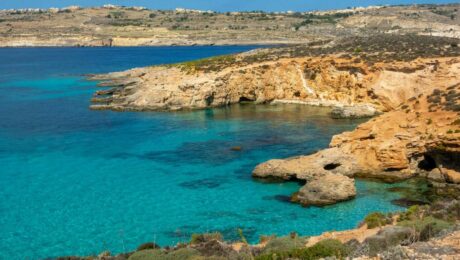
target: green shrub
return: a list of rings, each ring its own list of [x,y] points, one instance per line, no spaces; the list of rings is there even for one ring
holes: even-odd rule
[[[107,18],[119,19],[124,17],[125,15],[126,14],[122,11],[112,11],[114,12],[110,12],[107,16]]]
[[[183,248],[169,252],[167,252],[157,249],[151,250],[144,250],[136,252],[127,259],[129,260],[172,260],[181,259],[186,260],[190,259],[191,260],[200,259],[199,251],[191,248]]]
[[[364,220],[364,223],[366,223],[368,228],[371,229],[377,227],[385,226],[386,225],[391,223],[392,221],[392,219],[379,212],[373,212],[366,216]]]
[[[277,260],[294,258],[295,259],[301,259],[308,260],[319,259],[328,257],[332,257],[341,258],[346,257],[349,253],[349,249],[344,245],[340,241],[332,239],[327,239],[317,243],[313,246],[306,248],[296,248],[289,251],[284,251],[274,252],[256,257],[256,260]]]
[[[222,241],[223,237],[222,236],[219,232],[215,232],[215,233],[194,234],[192,234],[190,244],[197,244],[207,242],[213,240],[215,240]]]
[[[398,225],[412,228],[418,235],[420,240],[424,241],[438,234],[442,230],[446,229],[452,226],[452,223],[444,220],[443,219],[449,219],[450,216],[446,215],[445,218],[439,215],[442,219],[436,217],[438,214],[432,211],[440,207],[442,208],[442,204],[434,204],[430,209],[428,206],[414,206],[410,207],[407,211],[401,214],[398,220]],[[453,212],[453,209],[447,210]]]
[[[415,231],[419,233],[426,228],[427,225],[432,225],[435,232],[436,233],[444,229],[446,229],[452,226],[452,224],[448,222],[431,216],[427,216],[419,219],[405,220],[398,223],[398,225],[403,226],[414,228]]]
[[[145,250],[150,249],[158,249],[161,247],[159,246],[155,243],[151,242],[146,242],[148,243],[140,244],[142,245],[138,246],[137,251]]]
[[[398,222],[403,222],[401,221],[420,219],[423,214],[424,210],[425,212],[427,208],[428,207],[415,205],[410,207],[407,210],[399,215]]]
[[[340,258],[347,256],[349,252],[348,251],[347,247],[337,240],[331,239],[327,239],[322,241],[321,241],[313,246],[306,249],[302,249],[298,250],[296,256],[302,259],[315,259],[334,256]]]
[[[288,236],[283,237],[275,238],[274,238],[268,241],[266,245],[262,251],[262,254],[269,254],[275,252],[284,252],[292,250],[302,246],[307,242],[307,238],[300,237],[292,238]]]
[[[223,55],[219,56],[214,57],[201,59],[192,61],[175,64],[175,66],[178,66],[183,71],[189,72],[200,71],[217,71],[221,69],[226,66],[228,66],[236,62],[236,57],[233,55]]]
[[[160,259],[160,257],[164,256],[164,254],[161,250],[157,249],[146,249],[148,250],[144,250],[136,252],[129,257],[128,260],[155,260]]]
[[[243,230],[239,228],[237,231],[240,238],[242,242],[243,243],[247,245],[248,243],[246,237],[244,235]]]
[[[162,259],[161,260],[170,260],[185,259],[183,260],[191,259],[195,259],[199,257],[200,256],[199,251],[191,248],[181,248],[181,249],[173,251],[169,253]]]

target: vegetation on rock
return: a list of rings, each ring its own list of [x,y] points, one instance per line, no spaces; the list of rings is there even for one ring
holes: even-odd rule
[[[319,259],[329,257],[335,257],[339,259],[346,257],[349,253],[349,249],[338,240],[331,239],[327,239],[319,242],[313,246],[306,248],[297,248],[286,251],[278,250],[280,251],[273,251],[267,254],[260,255],[255,258],[257,260],[270,260],[293,259],[303,259],[308,260]]]
[[[385,215],[379,212],[374,212],[369,214],[365,217],[364,222],[367,226],[370,229],[378,227],[381,227],[392,223],[392,219],[391,216]]]

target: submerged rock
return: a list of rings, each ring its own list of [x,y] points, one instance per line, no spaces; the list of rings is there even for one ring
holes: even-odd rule
[[[240,146],[235,146],[230,148],[232,149],[230,150],[235,151],[242,151],[242,147]]]

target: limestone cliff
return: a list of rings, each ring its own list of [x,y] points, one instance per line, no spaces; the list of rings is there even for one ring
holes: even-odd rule
[[[275,102],[293,102],[329,106],[346,106],[367,105],[381,111],[393,110],[410,97],[429,93],[445,70],[433,68],[441,66],[439,60],[419,59],[409,62],[382,62],[370,66],[358,58],[343,58],[339,56],[327,56],[329,57],[287,58],[240,66],[225,66],[214,71],[197,70],[194,64],[182,64],[135,69],[130,71],[91,77],[98,80],[109,80],[101,84],[115,86],[111,91],[96,92],[96,97],[111,94],[107,99],[95,99],[97,104],[90,106],[94,109],[130,110],[164,110],[197,109],[228,105],[244,101],[253,101],[258,103]],[[230,58],[244,60],[244,55]],[[215,61],[202,60],[202,63]],[[222,57],[218,59],[228,59],[228,57]]]
[[[278,177],[286,179],[294,178],[309,181],[318,179],[325,180],[324,176],[332,174],[340,174],[350,177],[376,178],[391,181],[401,180],[416,176],[425,177],[441,185],[459,188],[460,178],[460,58],[441,58],[436,60],[436,66],[431,68],[432,73],[419,74],[415,72],[403,73],[405,81],[400,81],[401,87],[393,89],[393,95],[386,95],[387,99],[404,96],[407,100],[396,108],[363,124],[359,125],[354,131],[343,133],[333,137],[329,148],[311,155],[281,160],[272,160],[258,165],[252,174],[257,177]],[[326,186],[335,186],[333,182],[322,182]],[[435,62],[427,60],[426,65]]]

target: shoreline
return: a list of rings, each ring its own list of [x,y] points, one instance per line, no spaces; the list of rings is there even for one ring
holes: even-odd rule
[[[440,255],[451,257],[460,254],[460,245],[458,241],[460,237],[460,212],[456,213],[451,210],[460,207],[460,200],[447,201],[443,199],[436,199],[423,206],[412,206],[403,211],[393,212],[386,214],[375,212],[369,213],[357,227],[340,231],[326,231],[314,236],[302,236],[293,231],[289,235],[283,236],[271,235],[261,236],[258,243],[252,244],[247,242],[241,230],[239,230],[240,239],[233,241],[225,240],[219,232],[201,233],[192,234],[191,239],[186,242],[180,242],[174,245],[161,247],[154,242],[146,242],[138,246],[136,250],[112,255],[109,251],[105,251],[96,256],[82,257],[58,257],[57,259],[123,259],[135,260],[140,259],[176,259],[180,254],[180,259],[193,259],[201,257],[224,257],[221,259],[253,259],[262,260],[267,259],[274,260],[289,257],[296,259],[316,247],[321,244],[321,251],[314,253],[306,259],[318,259],[326,257],[334,257],[352,259],[388,259],[382,257],[394,254],[398,255],[400,250],[415,257],[436,257],[426,259],[439,259],[440,253],[439,248],[446,248]],[[439,241],[444,241],[447,237],[447,243],[439,243],[438,247],[432,246]],[[443,212],[453,212],[452,216],[446,216]],[[424,247],[418,247],[421,243]],[[445,259],[456,259],[454,258],[441,258]],[[183,251],[188,254],[182,255]],[[328,247],[333,248],[332,252]]]
[[[22,49],[35,48],[74,48],[78,49],[83,48],[114,48],[114,49],[118,48],[122,49],[123,48],[138,48],[161,47],[221,47],[244,46],[254,46],[260,48],[268,48],[285,47],[298,45],[298,43],[265,43],[259,42],[261,43],[240,43],[218,44],[182,44],[184,45],[176,44],[152,45],[125,45],[103,46],[87,46],[65,45],[35,45],[31,46],[27,45],[15,46],[0,46],[0,49],[19,49],[24,48]]]

